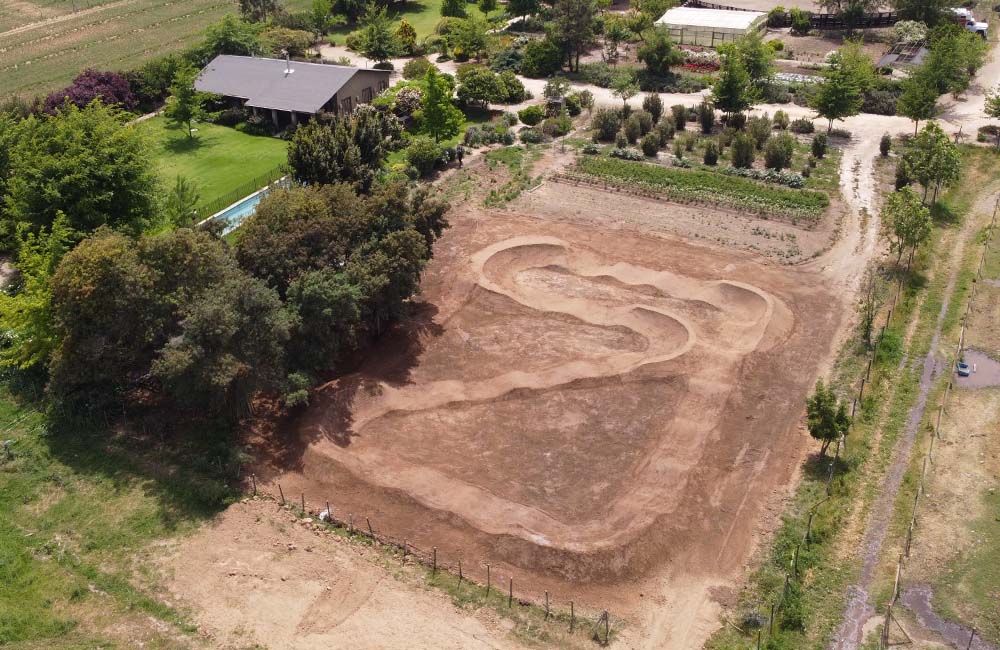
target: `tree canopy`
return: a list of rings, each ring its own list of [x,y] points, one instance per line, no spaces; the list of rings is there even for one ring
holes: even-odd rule
[[[714,107],[729,115],[741,114],[752,106],[757,97],[749,75],[741,59],[731,49],[723,53],[720,71],[712,90],[711,99]]]
[[[881,212],[881,217],[883,232],[890,244],[890,250],[897,253],[897,265],[901,260],[902,254],[909,249],[911,259],[917,248],[929,238],[932,225],[930,210],[922,204],[920,199],[909,186],[900,189],[887,197]]]
[[[816,385],[814,393],[807,398],[807,426],[811,436],[822,442],[821,451],[821,456],[825,455],[829,445],[840,437],[847,434],[851,424],[845,402],[837,398],[831,387],[826,385],[820,380]]]
[[[423,107],[419,112],[418,116],[421,128],[424,132],[434,138],[435,142],[455,136],[458,132],[464,120],[464,116],[454,104],[453,99],[453,83],[450,77],[439,73],[436,68],[432,66],[427,71],[425,78],[426,89],[423,100]]]
[[[674,44],[669,35],[669,30],[665,27],[659,26],[642,32],[643,42],[637,50],[636,56],[638,60],[644,62],[650,73],[661,75],[669,74],[671,66],[677,65],[683,62],[683,55]]]

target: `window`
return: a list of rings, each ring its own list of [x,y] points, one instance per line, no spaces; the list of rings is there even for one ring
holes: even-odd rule
[[[349,114],[352,110],[352,98],[348,97],[341,101],[341,110],[343,114]]]
[[[367,87],[362,90],[362,102],[366,103],[371,102],[372,98],[372,87]]]

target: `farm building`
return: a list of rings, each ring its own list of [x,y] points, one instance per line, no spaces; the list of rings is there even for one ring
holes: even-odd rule
[[[766,24],[766,14],[762,12],[688,7],[677,7],[667,11],[656,23],[667,27],[674,42],[681,44],[713,47],[734,41],[747,33],[764,31]]]
[[[234,103],[251,109],[255,115],[269,116],[276,126],[283,127],[309,118],[319,112],[346,113],[352,111],[357,105],[370,102],[377,94],[389,86],[390,71],[245,56],[219,55],[202,70],[195,82],[195,89],[220,95]]]

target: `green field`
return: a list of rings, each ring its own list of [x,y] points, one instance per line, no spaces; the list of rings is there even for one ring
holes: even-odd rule
[[[397,25],[404,16],[416,29],[418,41],[434,33],[436,25],[442,18],[440,11],[442,0],[413,0],[393,6],[390,10],[390,16]],[[328,35],[333,36],[337,45],[344,45],[343,37],[354,30],[356,26],[342,25],[330,31]],[[482,17],[482,13],[475,4],[466,4],[466,10],[469,17]],[[495,16],[496,12],[490,14]]]
[[[286,142],[278,138],[248,135],[231,128],[205,123],[198,124],[194,140],[188,138],[185,131],[171,128],[163,117],[156,117],[136,125],[149,139],[159,173],[166,187],[171,187],[179,174],[194,183],[200,195],[200,204],[204,205],[273,170],[286,161]]]

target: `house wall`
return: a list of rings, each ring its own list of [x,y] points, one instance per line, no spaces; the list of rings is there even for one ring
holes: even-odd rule
[[[336,112],[341,113],[345,111],[344,100],[350,97],[351,101],[350,110],[363,103],[368,103],[384,89],[389,87],[390,71],[376,70],[367,70],[360,70],[338,91],[333,102]],[[370,93],[365,91],[370,89]]]

